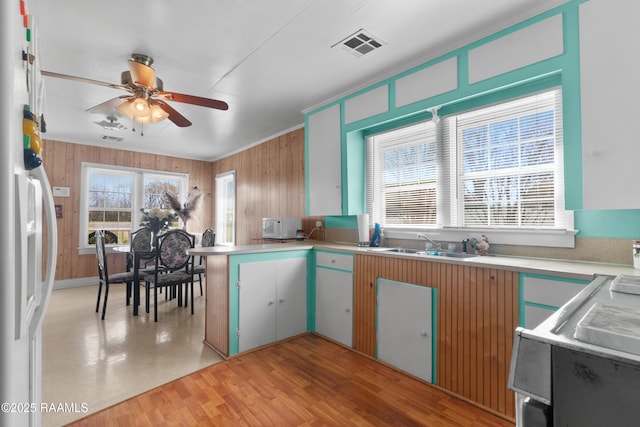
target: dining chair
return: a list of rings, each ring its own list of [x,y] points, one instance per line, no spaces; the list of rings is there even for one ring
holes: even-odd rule
[[[108,274],[108,265],[106,256],[105,239],[105,235],[104,230],[95,230],[95,240],[96,254],[99,276],[99,285],[96,306],[96,312],[99,312],[101,298],[103,285],[104,285],[104,297],[101,320],[105,319],[108,296],[110,284],[121,283],[127,283],[127,295],[130,295],[134,276],[132,271],[113,274]]]
[[[133,271],[139,282],[144,282],[145,274],[154,272],[154,264],[155,252],[152,245],[152,233],[150,229],[143,227],[131,233],[130,240],[130,247],[127,260],[128,271]],[[134,296],[139,296],[139,288],[133,288]],[[129,294],[126,299],[129,300]],[[137,302],[139,305],[139,297]],[[139,286],[139,283],[135,285]]]
[[[130,251],[132,255],[137,254],[139,271],[153,271],[154,266],[153,261],[155,257],[155,253],[153,249],[152,240],[152,234],[151,230],[145,227],[143,227],[131,233],[130,243],[131,249]]]
[[[182,306],[182,285],[185,284],[185,306],[188,306],[189,290],[190,286],[191,314],[194,314],[193,293],[193,271],[194,265],[193,256],[187,254],[187,250],[194,247],[195,236],[180,229],[171,229],[160,236],[156,252],[154,272],[145,274],[146,288],[146,309],[149,313],[150,289],[154,289],[154,321],[158,322],[158,290],[164,288],[166,292],[177,290],[178,305]]]
[[[212,228],[208,228],[202,233],[201,246],[204,247],[211,247],[215,246],[215,239],[216,235],[215,232]],[[205,257],[200,255],[198,264],[194,266],[194,277],[198,274],[198,281],[200,286],[201,296],[203,295],[202,276],[205,272],[205,267],[204,263]]]

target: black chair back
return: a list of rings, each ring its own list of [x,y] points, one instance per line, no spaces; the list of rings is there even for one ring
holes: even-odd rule
[[[159,262],[170,271],[174,271],[190,267],[192,273],[193,267],[192,256],[186,254],[187,250],[194,247],[195,236],[180,229],[172,229],[163,234],[160,238],[158,250]]]
[[[103,230],[96,230],[94,233],[95,244],[96,250],[96,255],[99,275],[100,281],[107,280],[108,276],[106,258],[106,252],[104,234]]]
[[[129,272],[117,273],[110,276],[108,272],[105,242],[105,230],[96,230],[94,233],[96,252],[96,256],[99,274],[99,282],[97,299],[96,304],[96,311],[98,313],[101,299],[103,284],[105,288],[102,315],[102,320],[105,319],[106,310],[109,290],[109,285],[112,283],[127,283],[127,304],[129,304],[129,300],[133,278],[133,274]]]
[[[201,242],[202,247],[211,247],[215,246],[215,241],[216,235],[213,229],[211,228],[207,228],[203,233],[202,237]]]
[[[132,233],[131,242],[131,252],[137,253],[141,260],[148,260],[153,259],[155,255],[154,256],[152,241],[152,234],[150,229],[144,227],[139,229]]]

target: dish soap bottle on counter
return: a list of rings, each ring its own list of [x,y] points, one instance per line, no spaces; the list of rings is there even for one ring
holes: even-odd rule
[[[380,245],[380,227],[379,223],[375,223],[375,224],[370,243],[371,248],[372,247],[379,247]]]

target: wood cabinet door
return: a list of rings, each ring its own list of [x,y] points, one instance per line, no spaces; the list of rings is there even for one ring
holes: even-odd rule
[[[432,341],[433,337],[432,322],[432,288],[384,279],[378,279],[378,295],[377,320],[378,328],[377,345],[378,358],[411,374],[428,381],[432,382]]]
[[[353,345],[353,274],[347,272],[322,268],[317,268],[316,273],[316,332],[350,347]]]

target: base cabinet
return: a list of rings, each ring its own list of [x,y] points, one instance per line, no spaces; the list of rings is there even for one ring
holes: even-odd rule
[[[306,258],[292,258],[278,260],[242,263],[239,267],[239,312],[238,347],[240,352],[268,344],[303,333],[307,330],[306,289]]]
[[[521,273],[520,276],[521,297],[520,308],[520,318],[519,325],[528,329],[533,329],[545,320],[567,302],[581,291],[589,282],[588,280],[572,279]]]
[[[378,296],[377,315],[377,358],[426,381],[433,382],[433,345],[434,333],[432,317],[432,288],[424,286],[378,278],[377,292]]]
[[[343,344],[352,348],[353,340],[353,259],[351,255],[318,251],[316,261],[316,332]]]

